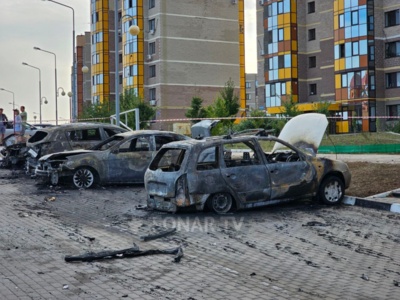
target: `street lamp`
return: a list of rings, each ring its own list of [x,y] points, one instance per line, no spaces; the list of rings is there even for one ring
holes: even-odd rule
[[[72,10],[73,24],[73,31],[72,36],[73,44],[72,42],[73,53],[73,73],[72,78],[73,76],[72,85],[72,119],[76,121],[77,113],[77,68],[75,50],[75,13],[74,9],[70,6],[64,4],[53,0],[41,0],[44,1],[48,1],[68,8]]]
[[[115,103],[116,109],[115,107],[116,115],[116,125],[120,127],[120,105],[119,84],[119,57],[118,52],[119,38],[118,34],[119,30],[118,22],[119,24],[118,15],[118,0],[114,0],[115,4],[114,18],[115,28]],[[136,25],[131,25],[128,30],[131,35],[137,36],[140,32],[140,28]],[[125,15],[121,17],[121,32],[123,31],[122,28],[122,19],[125,17],[133,18],[134,17],[129,15]]]
[[[40,68],[33,66],[25,62],[22,62],[22,65],[30,67],[38,70],[39,72],[39,102],[40,104],[39,109],[39,113],[40,123],[42,123],[42,119],[41,102],[41,72]]]
[[[38,47],[33,47],[34,50],[38,50],[41,51],[54,55],[55,69],[55,107],[56,121],[56,125],[58,125],[58,101],[57,96],[58,98],[57,85],[57,70],[56,55],[55,53],[42,49]]]
[[[14,92],[11,91],[3,88],[0,88],[1,91],[3,91],[7,92],[12,93],[13,97],[13,103],[12,101],[13,109],[14,111],[15,107],[15,97]]]

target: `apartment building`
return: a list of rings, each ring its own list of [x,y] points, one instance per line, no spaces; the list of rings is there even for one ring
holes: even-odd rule
[[[106,100],[115,101],[115,76],[119,77],[120,91],[133,91],[157,109],[156,120],[184,118],[194,96],[201,97],[206,105],[211,104],[229,79],[233,80],[240,93],[241,109],[245,111],[244,20],[244,0],[176,0],[172,1],[152,0],[120,0],[115,8],[115,0],[103,1],[91,0],[91,64],[90,71],[93,103],[101,103]],[[119,44],[115,47],[115,21],[114,12],[116,8],[118,12]],[[135,36],[129,33],[129,27],[134,24],[140,27],[140,33]],[[171,123],[163,122],[156,127],[162,129],[171,129]],[[115,55],[118,55],[119,65],[115,68]]]
[[[301,110],[308,111],[315,111],[321,103],[330,103],[330,109],[336,121],[335,131],[339,133],[362,131],[376,131],[378,127],[384,128],[385,124],[392,119],[400,116],[400,2],[395,0],[345,0],[323,1],[290,0],[259,1],[258,15],[263,14],[263,26],[257,37],[264,41],[260,48],[259,74],[262,70],[264,86],[266,111],[271,114],[280,114],[282,110],[282,102],[291,99],[298,103]]]

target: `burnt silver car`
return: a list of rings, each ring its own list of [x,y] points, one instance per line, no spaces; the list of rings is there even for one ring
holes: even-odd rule
[[[287,123],[278,138],[271,136],[243,136],[211,137],[205,139],[171,143],[162,147],[151,163],[145,175],[145,187],[148,194],[147,205],[151,208],[172,212],[176,212],[180,208],[193,206],[202,211],[206,206],[218,213],[225,213],[231,210],[255,207],[303,198],[317,197],[326,204],[336,205],[343,199],[345,190],[350,185],[351,175],[347,165],[341,161],[315,157],[328,123],[326,117],[320,114],[305,114],[294,118]]]
[[[26,145],[28,149],[27,166],[27,171],[34,170],[40,157],[52,153],[77,149],[88,149],[118,133],[126,132],[127,130],[114,125],[103,123],[71,123],[57,126],[38,129],[29,139]]]
[[[141,131],[133,131],[117,134],[106,140],[87,150],[80,150],[60,152],[46,155],[39,159],[39,163],[34,172],[38,178],[43,178],[54,185],[58,184],[60,179],[68,179],[76,188],[89,188],[96,184],[121,184],[144,183],[144,174],[150,162],[158,150],[165,144],[176,141],[182,141],[191,138],[173,132],[150,130],[143,130]]]

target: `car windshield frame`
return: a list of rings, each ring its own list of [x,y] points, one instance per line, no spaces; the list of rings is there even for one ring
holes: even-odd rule
[[[89,148],[88,150],[102,151],[106,151],[110,149],[114,146],[120,144],[121,142],[126,140],[123,136],[115,135]],[[106,147],[102,148],[102,147],[106,145]],[[107,145],[108,144],[110,145]]]

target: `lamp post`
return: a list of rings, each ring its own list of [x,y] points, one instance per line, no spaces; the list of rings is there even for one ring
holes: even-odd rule
[[[25,62],[22,62],[22,65],[30,67],[38,70],[39,72],[39,105],[40,103],[39,108],[39,113],[40,123],[42,123],[42,119],[41,104],[41,97],[42,99],[41,94],[41,72],[40,68],[33,66]]]
[[[72,78],[73,76],[72,85],[72,108],[71,106],[72,114],[72,121],[76,120],[77,116],[77,68],[75,50],[75,13],[74,9],[70,6],[64,4],[53,0],[41,0],[44,1],[48,1],[68,8],[72,10],[73,23],[72,44],[73,52],[72,50],[73,56],[73,73]]]
[[[119,83],[119,57],[118,52],[119,38],[118,34],[119,30],[118,22],[119,24],[118,15],[118,0],[114,0],[115,9],[114,13],[115,31],[115,101],[116,121],[116,125],[120,127],[120,108]],[[140,33],[140,29],[137,25],[133,25],[129,27],[129,31],[131,35],[137,35]],[[132,18],[134,17],[127,15],[125,15],[121,17],[121,32],[122,30],[122,20],[124,17],[128,17]]]
[[[13,103],[12,101],[13,109],[14,111],[15,107],[15,97],[14,92],[11,91],[3,88],[0,88],[1,91],[3,91],[7,92],[12,93],[13,97]]]
[[[56,55],[55,53],[42,49],[38,47],[35,47],[32,49],[41,51],[54,55],[55,69],[55,107],[56,121],[56,125],[58,125],[58,101],[57,96],[58,98],[57,85],[57,70]]]

